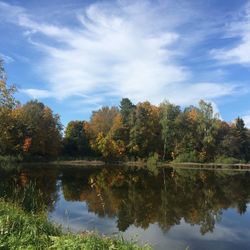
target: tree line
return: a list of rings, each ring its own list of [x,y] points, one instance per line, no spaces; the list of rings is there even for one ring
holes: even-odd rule
[[[198,106],[191,106],[184,108],[166,101],[156,106],[147,101],[134,104],[127,97],[121,100],[119,107],[105,107],[93,112],[89,121],[70,121],[62,134],[63,129],[59,115],[53,113],[51,109],[37,100],[33,100],[21,105],[14,96],[17,88],[7,85],[6,75],[1,60],[0,65],[0,155],[13,155],[22,158],[29,158],[48,159],[63,156],[71,158],[79,158],[90,157],[101,158],[106,161],[146,159],[153,156],[164,161],[187,162],[248,162],[250,158],[250,131],[245,126],[243,119],[238,117],[234,122],[230,123],[223,121],[214,112],[211,104],[201,100]]]

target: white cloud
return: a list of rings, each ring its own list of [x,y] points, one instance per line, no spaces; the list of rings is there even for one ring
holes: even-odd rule
[[[42,89],[27,89],[22,91],[36,98],[53,98],[62,99],[74,96],[85,97],[101,95],[107,98],[114,97],[129,97],[135,102],[142,101],[146,99],[154,103],[158,103],[166,99],[178,104],[192,104],[202,98],[211,100],[222,96],[231,94],[234,90],[234,86],[217,83],[198,83],[192,84],[192,71],[178,60],[183,56],[187,56],[188,47],[193,45],[197,39],[185,30],[190,22],[197,23],[198,15],[187,3],[177,4],[173,1],[152,4],[148,1],[127,1],[121,0],[114,3],[104,2],[92,4],[87,8],[77,12],[76,17],[79,21],[79,26],[71,27],[50,24],[42,20],[37,21],[35,16],[28,15],[25,9],[0,2],[0,16],[0,20],[6,19],[24,29],[24,34],[30,42],[44,53],[44,57],[38,66],[39,71],[48,84]],[[1,18],[6,13],[5,19]],[[175,10],[175,15],[171,14]]]
[[[46,98],[53,97],[53,94],[50,92],[46,90],[32,89],[22,89],[21,92],[25,93],[33,97],[34,98]]]
[[[235,45],[229,48],[217,49],[212,50],[211,53],[214,58],[221,61],[226,64],[241,64],[246,66],[250,66],[250,52],[249,54],[250,48],[250,2],[248,2],[241,11],[241,12],[237,14],[236,20],[229,24],[228,30],[226,31],[225,38],[233,38],[238,40]]]
[[[244,120],[245,124],[246,127],[250,129],[250,114],[248,115],[246,115],[241,118]]]

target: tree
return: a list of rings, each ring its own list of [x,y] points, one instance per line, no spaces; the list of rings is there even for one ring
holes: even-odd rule
[[[237,139],[238,137],[239,145],[240,157],[245,160],[248,161],[249,161],[250,157],[250,143],[249,137],[247,131],[246,127],[245,129],[245,125],[244,120],[238,117],[235,121],[235,127],[234,127],[236,134]]]
[[[142,157],[148,157],[150,153],[154,153],[160,151],[161,147],[161,137],[160,132],[159,115],[159,111],[157,107],[152,105],[148,102],[138,103],[135,110],[131,116],[130,123],[131,128],[130,131],[130,141],[128,147],[132,155]]]
[[[201,100],[199,103],[198,121],[197,134],[200,140],[199,155],[201,161],[212,161],[215,154],[216,146],[215,141],[216,135],[217,137],[218,129],[217,114],[214,114],[213,108],[211,103],[206,103],[205,101]]]
[[[181,118],[182,119],[181,126],[180,130],[182,135],[180,138],[182,138],[178,148],[179,154],[183,154],[187,155],[189,154],[192,159],[197,158],[197,161],[205,162],[208,161],[213,161],[216,151],[216,139],[218,134],[219,122],[217,115],[214,114],[213,109],[211,103],[206,103],[205,101],[201,100],[198,107],[191,106],[185,109]]]
[[[125,126],[128,126],[129,124],[129,122],[130,116],[133,110],[135,109],[135,105],[127,98],[123,98],[120,103],[120,112],[122,117],[122,121]]]
[[[100,153],[105,160],[118,159],[124,156],[125,149],[124,142],[121,135],[122,125],[122,119],[120,114],[118,108],[114,107],[108,108],[110,107],[103,107],[103,108],[93,113],[89,126],[90,136],[91,141],[90,141],[92,149]]]
[[[12,86],[8,87],[6,81],[6,76],[3,65],[3,61],[1,59],[0,62],[0,154],[6,154],[13,153],[14,150],[15,152],[15,145],[13,144],[13,140],[12,131],[14,128],[14,123],[15,125],[12,115],[12,111],[17,107],[18,103],[15,98],[14,95],[16,91],[16,90],[15,86]]]
[[[54,115],[51,109],[40,102],[36,101],[31,101],[21,107],[19,120],[21,119],[26,129],[24,133],[24,144],[28,139],[30,142],[30,144],[28,152],[25,152],[27,156],[32,156],[43,157],[47,158],[54,157],[58,155],[60,151],[62,137],[61,134],[62,126],[58,115]]]
[[[99,133],[97,138],[96,139],[95,143],[95,147],[101,154],[105,161],[109,161],[119,159],[123,157],[125,150],[125,146],[123,141],[119,140],[115,140],[112,138],[112,134],[110,133],[105,136],[104,135],[103,133]]]
[[[176,145],[179,132],[178,129],[177,118],[180,114],[181,112],[180,107],[169,103],[170,102],[165,102],[160,104],[160,117],[161,131],[161,135],[163,142],[164,146],[163,151],[163,159],[164,161],[167,155],[168,160],[172,158],[171,153],[175,152],[175,147]]]
[[[218,158],[223,156],[226,157],[233,157],[237,158],[240,157],[240,152],[238,144],[239,144],[239,141],[237,137],[233,126],[228,124],[228,123],[221,121],[220,120],[218,127],[218,133],[216,139],[216,141],[217,147],[215,156]]]
[[[87,121],[72,121],[68,123],[68,124],[65,131],[65,136],[63,142],[64,147],[63,152],[63,153],[67,155],[76,157],[77,156],[87,156],[91,155],[91,151],[89,143],[89,138],[88,140],[86,129],[87,125]]]
[[[117,107],[110,107],[112,108],[107,107],[103,107],[97,111],[94,111],[92,114],[90,121],[90,127],[92,134],[93,137],[95,137],[101,132],[105,134],[103,135],[107,135],[113,124],[113,122],[119,111]]]

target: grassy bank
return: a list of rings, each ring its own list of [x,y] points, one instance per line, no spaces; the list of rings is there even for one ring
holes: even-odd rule
[[[101,237],[95,234],[87,234],[77,235],[68,233],[68,234],[63,233],[60,227],[54,225],[48,221],[45,215],[41,214],[27,213],[18,206],[12,203],[9,203],[2,200],[0,202],[0,249],[74,249],[95,250],[104,249],[108,249],[113,250],[117,249],[126,250],[143,250],[150,249],[148,246],[140,247],[132,242],[126,242],[121,239],[115,239],[107,237]]]

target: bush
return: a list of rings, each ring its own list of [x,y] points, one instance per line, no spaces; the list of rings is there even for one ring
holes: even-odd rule
[[[195,151],[190,151],[192,152],[187,152],[179,154],[172,162],[175,163],[195,163],[200,162]]]
[[[243,163],[245,162],[239,159],[237,159],[233,157],[222,156],[218,156],[215,160],[215,163],[222,164],[232,164]]]

